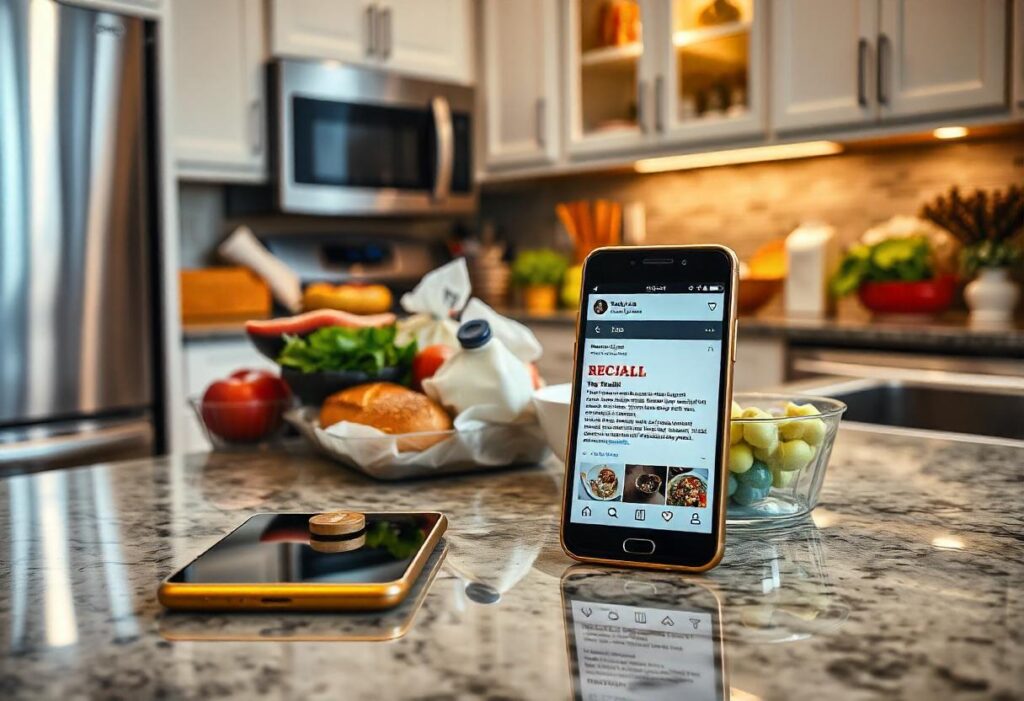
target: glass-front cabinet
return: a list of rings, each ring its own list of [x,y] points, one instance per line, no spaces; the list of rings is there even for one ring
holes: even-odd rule
[[[763,0],[573,0],[569,5],[568,61],[570,106],[569,149],[573,155],[584,156],[628,149],[655,150],[661,144],[723,140],[763,133],[765,26]]]
[[[567,64],[569,72],[569,151],[575,154],[591,154],[635,148],[649,136],[653,119],[647,111],[654,105],[651,96],[655,57],[648,45],[649,15],[656,4],[654,0],[572,0],[568,4]]]
[[[761,133],[764,127],[762,103],[763,99],[764,34],[763,3],[755,0],[669,0],[665,4],[668,35],[656,83],[658,112],[664,121],[659,125],[671,140],[706,140]]]

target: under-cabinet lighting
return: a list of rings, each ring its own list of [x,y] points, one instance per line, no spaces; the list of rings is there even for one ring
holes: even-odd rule
[[[941,549],[961,550],[965,548],[965,543],[961,538],[951,535],[941,535],[932,539],[931,543],[935,547]]]
[[[952,139],[963,138],[969,133],[967,128],[963,126],[946,126],[933,129],[933,136],[938,139]]]
[[[652,158],[638,161],[633,165],[637,173],[651,173],[739,164],[804,158],[839,154],[843,149],[842,145],[834,141],[815,141],[765,146]]]

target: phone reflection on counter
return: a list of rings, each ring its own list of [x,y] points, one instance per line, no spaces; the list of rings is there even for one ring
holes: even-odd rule
[[[697,582],[677,575],[601,569],[580,565],[567,570],[560,581],[573,697],[589,701],[685,699],[689,701],[708,701],[726,698],[725,659],[721,631],[721,605],[715,593]]]

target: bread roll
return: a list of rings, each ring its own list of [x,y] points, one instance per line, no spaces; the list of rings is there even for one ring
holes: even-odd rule
[[[381,431],[392,435],[450,430],[453,426],[450,417],[439,404],[424,395],[393,383],[377,382],[351,387],[336,393],[327,398],[322,406],[320,416],[320,427],[325,428],[343,421],[371,426]],[[421,451],[444,439],[445,435],[404,437],[398,440],[398,451]]]

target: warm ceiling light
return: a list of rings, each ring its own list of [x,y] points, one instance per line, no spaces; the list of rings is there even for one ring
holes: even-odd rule
[[[650,173],[748,163],[804,158],[837,154],[843,150],[839,143],[829,141],[806,142],[737,149],[652,158],[638,161],[633,165],[637,173]]]
[[[955,139],[965,137],[968,133],[968,128],[961,126],[947,126],[943,127],[940,127],[933,130],[933,136],[938,139]]]

